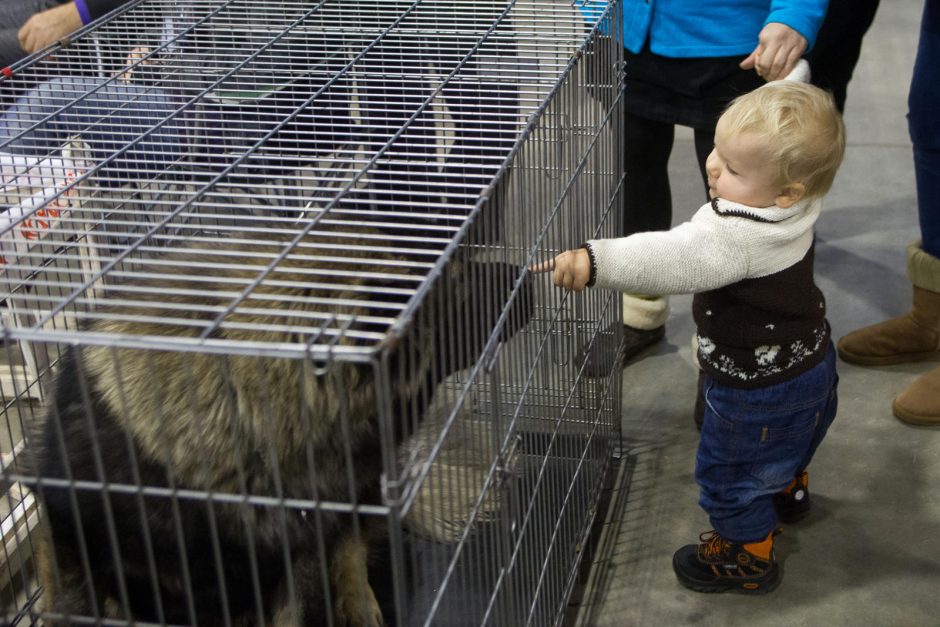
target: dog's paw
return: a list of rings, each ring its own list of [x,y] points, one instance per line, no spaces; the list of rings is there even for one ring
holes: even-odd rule
[[[335,604],[335,622],[338,627],[383,627],[385,623],[380,607],[370,586],[365,586],[364,588],[352,589],[347,590],[337,596]]]

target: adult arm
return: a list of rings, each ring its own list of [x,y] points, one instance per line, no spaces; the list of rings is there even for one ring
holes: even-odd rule
[[[18,34],[20,46],[26,53],[31,54],[61,39],[84,25],[122,5],[127,0],[73,0],[33,15],[22,26]]]

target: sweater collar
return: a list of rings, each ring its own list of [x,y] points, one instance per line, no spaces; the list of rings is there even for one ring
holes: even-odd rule
[[[711,201],[712,211],[721,216],[730,216],[739,217],[765,223],[780,223],[797,216],[805,215],[809,211],[819,211],[819,199],[813,200],[803,200],[786,209],[775,206],[756,208],[715,197]]]

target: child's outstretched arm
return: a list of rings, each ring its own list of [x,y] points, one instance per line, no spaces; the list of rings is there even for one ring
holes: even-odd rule
[[[530,266],[530,270],[537,273],[552,272],[552,280],[555,285],[571,291],[579,292],[592,283],[592,272],[593,264],[587,248],[583,247],[577,249],[569,250],[557,255],[554,259]]]

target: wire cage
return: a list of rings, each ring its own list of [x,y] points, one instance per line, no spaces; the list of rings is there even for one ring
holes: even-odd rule
[[[604,291],[567,295],[527,268],[587,239],[618,235],[622,177],[619,101],[622,64],[617,3],[537,0],[132,0],[116,11],[5,71],[0,82],[0,298],[6,354],[1,369],[4,487],[0,584],[5,623],[85,624],[538,625],[561,624],[617,442],[622,391],[618,365],[620,298]]]

